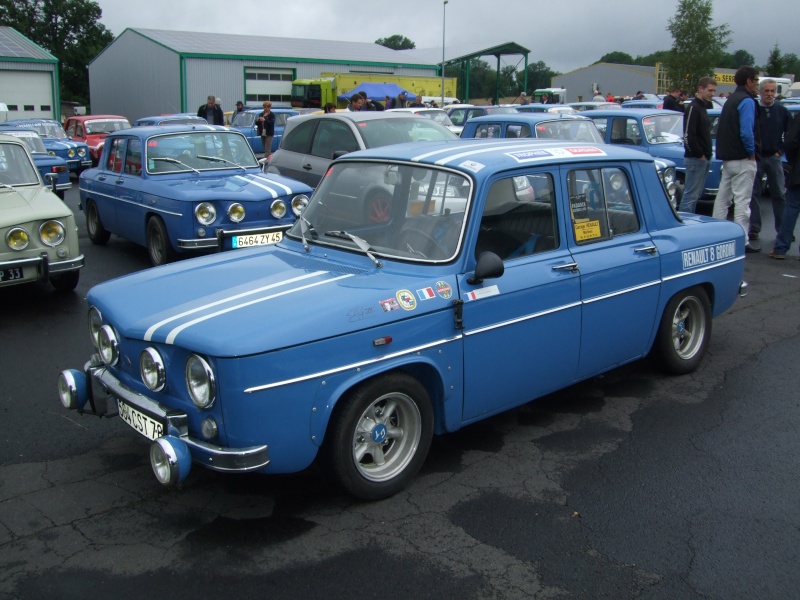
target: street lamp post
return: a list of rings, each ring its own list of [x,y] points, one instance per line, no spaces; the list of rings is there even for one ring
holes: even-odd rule
[[[446,13],[446,5],[448,4],[448,0],[443,0],[443,22],[442,29],[443,33],[442,52],[441,79],[441,103],[440,107],[444,107],[445,89],[445,35]]]

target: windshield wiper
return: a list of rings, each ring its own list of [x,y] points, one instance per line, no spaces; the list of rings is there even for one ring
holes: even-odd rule
[[[168,157],[154,157],[150,160],[157,161],[163,161],[180,165],[184,167],[193,171],[199,175],[200,171],[174,158]]]
[[[309,253],[311,249],[306,239],[305,234],[310,232],[316,237],[316,233],[314,225],[304,216],[300,215],[298,218],[300,222],[299,227],[302,241],[305,251]]]
[[[197,155],[197,158],[212,161],[218,162],[222,162],[233,165],[246,171],[246,168],[239,164],[220,157],[209,156],[205,155]]]
[[[367,241],[357,236],[342,230],[325,231],[325,235],[335,237],[349,239],[355,243],[376,265],[380,269],[383,265],[371,252],[371,247]]]

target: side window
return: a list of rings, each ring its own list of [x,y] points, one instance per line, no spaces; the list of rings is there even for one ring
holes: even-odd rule
[[[627,174],[620,168],[607,168],[603,169],[583,169],[570,171],[568,175],[568,189],[572,228],[576,244],[581,245],[605,240],[639,231],[640,225],[633,201]]]
[[[281,145],[281,149],[293,152],[305,154],[309,152],[313,132],[317,124],[318,119],[313,119],[300,124],[283,137]]]
[[[78,124],[76,128],[76,132],[75,135],[79,138],[85,138],[84,131],[82,124]]]
[[[106,170],[117,172],[117,173],[121,172],[122,168],[125,145],[125,138],[115,138],[113,141],[109,151],[108,159],[106,165]]]
[[[640,145],[642,141],[641,131],[635,118],[615,118],[612,122],[612,130],[610,143],[615,144]]]
[[[75,123],[74,121],[70,121],[66,130],[68,137],[74,137],[75,135]]]
[[[358,144],[353,134],[346,124],[332,120],[320,120],[319,124],[315,133],[310,152],[313,155],[328,159],[334,159],[334,152],[341,151],[351,152],[359,149]]]
[[[606,131],[608,122],[608,118],[602,117],[604,118],[594,118],[592,119],[601,135],[605,138]]]
[[[460,126],[464,124],[465,111],[461,109],[458,109],[453,111],[449,114],[450,118],[454,125]]]
[[[554,250],[559,245],[553,176],[549,173],[537,173],[499,179],[491,184],[486,196],[475,252],[476,259],[483,252],[490,251],[507,260]]]
[[[510,124],[507,126],[505,138],[527,138],[531,137],[531,132],[530,127],[526,124]]]
[[[477,126],[475,133],[475,138],[497,138],[501,137],[501,127],[499,124],[487,123],[482,123]]]
[[[137,139],[131,139],[128,145],[128,151],[125,160],[125,165],[124,172],[128,174],[139,176],[141,175],[142,163],[142,150],[141,141]]]

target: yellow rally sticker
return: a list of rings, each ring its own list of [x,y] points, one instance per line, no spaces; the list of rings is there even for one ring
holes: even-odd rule
[[[574,223],[574,228],[576,241],[580,242],[600,237],[601,235],[599,220],[594,220],[578,223]]]

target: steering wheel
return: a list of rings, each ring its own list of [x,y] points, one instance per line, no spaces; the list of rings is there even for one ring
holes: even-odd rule
[[[423,242],[422,247],[429,249],[435,250],[437,255],[441,258],[447,257],[449,253],[447,248],[428,233],[419,229],[408,228],[401,230],[399,237],[399,245],[406,248],[413,253],[419,255],[424,258],[428,258],[427,255],[416,248],[411,243],[415,237]]]

